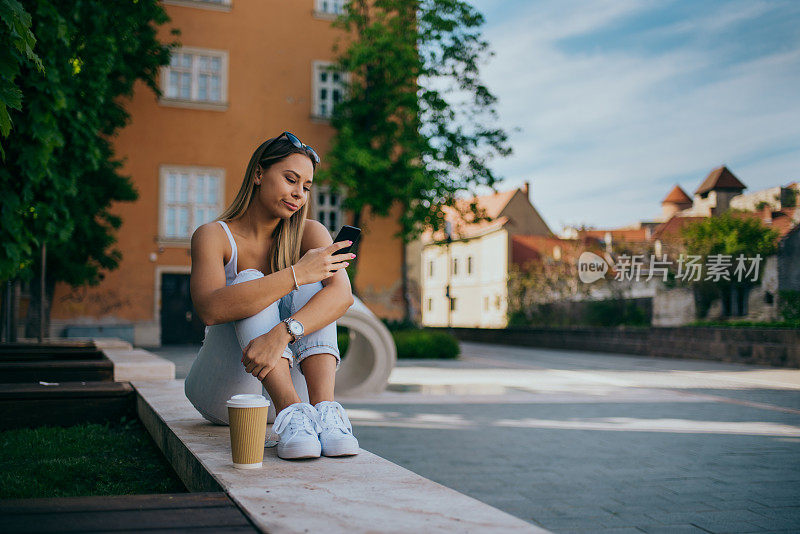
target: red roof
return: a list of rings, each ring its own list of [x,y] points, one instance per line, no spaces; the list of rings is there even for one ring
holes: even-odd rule
[[[764,210],[751,212],[734,212],[734,215],[742,218],[754,218],[759,220],[766,226],[776,230],[781,239],[799,224],[794,219],[799,208],[795,207],[789,207],[776,211],[766,208]]]
[[[605,240],[606,233],[610,233],[613,241],[625,241],[630,243],[639,242],[646,242],[647,240],[646,228],[640,228],[638,229],[599,229],[583,230],[579,231],[579,235],[595,238],[601,240]]]
[[[695,192],[695,194],[702,194],[715,189],[732,189],[741,191],[747,188],[741,181],[740,182],[726,166],[721,166],[711,171]]]
[[[690,224],[697,221],[706,219],[708,217],[696,216],[689,216],[683,217],[677,216],[673,216],[668,220],[655,228],[651,237],[654,240],[659,239],[663,241],[667,240],[678,239],[681,237],[680,233],[681,229]]]
[[[577,260],[577,252],[585,248],[582,242],[579,240],[537,235],[511,235],[511,262],[517,265],[522,265],[532,261],[536,262],[541,261],[543,257],[554,258],[555,254],[554,248],[561,247],[561,261],[572,261]]]
[[[760,220],[765,226],[776,229],[781,239],[792,230],[798,224],[795,219],[798,208],[792,207],[790,208],[784,208],[778,211],[771,211],[768,216],[766,210],[758,211],[732,211],[731,215],[738,218],[752,218]],[[659,239],[663,241],[673,239],[679,239],[681,229],[695,221],[707,219],[709,217],[688,216],[686,217],[674,216],[667,221],[658,226],[653,232],[652,239]]]
[[[457,209],[447,206],[443,206],[443,211],[445,215],[445,220],[451,222],[453,229],[453,238],[459,238],[472,237],[501,227],[508,221],[507,217],[497,217],[516,193],[518,188],[489,195],[475,197],[479,208],[485,211],[485,215],[494,220],[487,221],[470,222],[461,217]],[[435,233],[427,230],[421,235],[424,241],[444,240],[446,236],[443,228]],[[456,203],[457,207],[469,214],[469,206],[473,199],[459,199]]]
[[[666,203],[683,204],[691,204],[692,200],[679,185],[675,185],[668,195],[662,200],[662,204]]]
[[[777,230],[780,236],[782,237],[789,233],[798,223],[796,222],[797,218],[796,216],[800,208],[794,207],[784,208],[776,212],[772,212],[772,220],[771,227]]]

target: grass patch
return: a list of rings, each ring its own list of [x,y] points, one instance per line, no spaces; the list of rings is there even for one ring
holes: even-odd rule
[[[31,429],[19,429],[0,432],[0,498],[35,498],[168,493],[178,493],[187,491],[138,418],[122,417],[118,422],[102,424],[82,424],[64,428],[47,426]]]

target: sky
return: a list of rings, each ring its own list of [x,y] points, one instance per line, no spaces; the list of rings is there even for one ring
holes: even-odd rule
[[[514,155],[494,161],[490,167],[505,179],[497,188],[504,191],[530,181],[531,201],[554,232],[559,233],[565,225],[615,227],[659,218],[662,200],[677,183],[691,196],[712,169],[725,164],[748,188],[745,193],[800,180],[800,0],[723,0],[715,1],[595,0],[470,0],[486,19],[483,32],[495,55],[482,66],[482,79],[498,98],[499,125],[509,132]]]

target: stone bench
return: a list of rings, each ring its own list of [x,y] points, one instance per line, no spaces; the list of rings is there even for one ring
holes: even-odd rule
[[[240,470],[233,467],[230,455],[229,427],[208,423],[194,408],[184,395],[183,380],[165,381],[132,381],[137,394],[137,411],[140,418],[189,491],[225,491],[260,530],[272,533],[291,532],[548,532],[500,510],[427,479],[363,449],[357,456],[291,461],[278,459],[275,447],[265,449],[263,468],[258,470]]]
[[[211,424],[198,413],[185,396],[183,380],[156,378],[163,375],[155,355],[118,345],[115,350],[125,352],[125,358],[117,358],[128,366],[128,379],[136,392],[136,409],[140,419],[187,488],[193,492],[224,491],[262,532],[427,532],[521,532],[540,533],[549,532],[479,501],[427,479],[363,449],[357,456],[293,461],[278,459],[276,448],[265,448],[264,468],[257,470],[240,470],[233,467],[230,455],[229,427]]]

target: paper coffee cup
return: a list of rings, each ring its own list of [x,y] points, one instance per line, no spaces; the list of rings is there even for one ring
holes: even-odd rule
[[[227,402],[231,443],[232,458],[234,467],[242,469],[254,469],[262,467],[268,414],[269,402],[263,395],[255,394],[238,394],[232,396]]]

